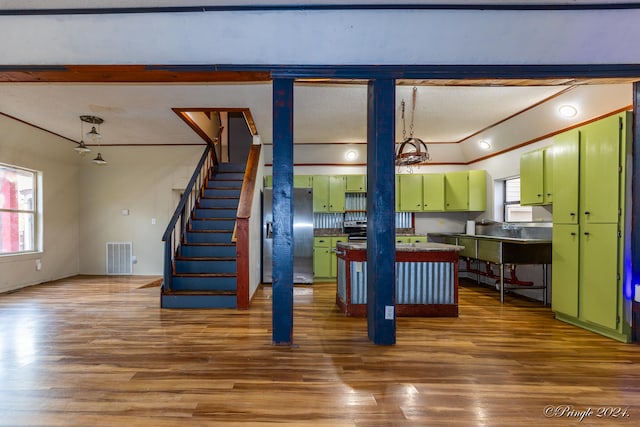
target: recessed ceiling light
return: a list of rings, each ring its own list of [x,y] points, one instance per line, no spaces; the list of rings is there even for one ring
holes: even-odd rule
[[[559,113],[562,117],[567,118],[571,118],[576,116],[578,111],[577,112],[577,108],[571,105],[563,105],[558,108]]]
[[[345,159],[348,161],[352,161],[356,160],[358,156],[358,152],[355,150],[348,150],[345,154]]]
[[[488,150],[492,147],[491,143],[487,140],[480,140],[479,143],[480,148],[485,149],[483,150]]]

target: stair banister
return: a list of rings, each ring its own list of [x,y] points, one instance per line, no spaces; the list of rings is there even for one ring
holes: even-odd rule
[[[190,180],[189,181],[163,236],[161,241],[165,242],[164,265],[164,278],[163,287],[166,291],[171,289],[172,271],[175,254],[188,223],[188,215],[193,209],[208,177],[210,172],[218,163],[211,145],[207,145]],[[180,226],[176,227],[179,220]]]

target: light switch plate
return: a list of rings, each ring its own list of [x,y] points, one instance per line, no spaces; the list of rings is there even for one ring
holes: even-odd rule
[[[394,318],[394,306],[385,306],[385,320],[393,320]]]

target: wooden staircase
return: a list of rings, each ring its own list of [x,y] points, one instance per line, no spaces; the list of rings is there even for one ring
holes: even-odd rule
[[[188,223],[176,252],[172,268],[171,285],[170,290],[163,287],[161,297],[161,308],[237,308],[237,274],[236,245],[233,239],[233,235],[245,168],[245,164],[219,163],[214,175],[207,181],[201,194],[188,218]]]

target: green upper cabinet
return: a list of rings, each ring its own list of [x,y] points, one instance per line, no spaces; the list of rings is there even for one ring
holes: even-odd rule
[[[552,204],[553,200],[553,147],[548,147],[543,150],[544,152],[544,168],[543,186],[544,200],[543,204]]]
[[[441,212],[445,210],[445,177],[444,173],[437,173],[435,174],[426,174],[422,176],[423,181],[422,198],[422,210],[424,211]]]
[[[620,146],[622,130],[622,119],[620,115],[616,115],[588,124],[581,128],[582,141],[580,145],[581,191],[580,205],[581,222],[590,223],[607,223],[618,222],[619,197],[620,163]]]
[[[486,171],[482,170],[450,172],[445,173],[445,211],[482,211],[486,210]]]
[[[400,193],[399,198],[399,211],[410,212],[422,211],[423,197],[423,175],[419,174],[400,174],[399,177],[399,189]]]
[[[520,159],[520,205],[540,205],[544,203],[544,151],[541,149],[529,152],[523,154]]]
[[[400,175],[395,174],[395,209],[396,211],[400,211]]]
[[[464,211],[468,210],[469,204],[469,178],[468,171],[460,171],[456,172],[449,172],[445,173],[445,209],[448,211]]]
[[[323,175],[315,175],[312,182],[313,194],[313,208],[314,212],[345,212],[345,199],[346,181],[345,176]]]
[[[312,181],[313,175],[294,175],[293,179],[294,181],[294,188],[312,188]],[[273,185],[273,179],[272,175],[264,175],[264,188],[271,188]]]
[[[469,198],[468,211],[486,211],[486,199],[487,185],[486,170],[468,170],[469,182]]]
[[[362,193],[366,192],[366,175],[346,175],[346,192],[351,193]]]
[[[562,133],[554,137],[553,149],[553,187],[554,191],[553,222],[559,224],[578,224],[578,218],[579,184],[580,174],[580,146],[581,132],[577,129],[573,129]]]

